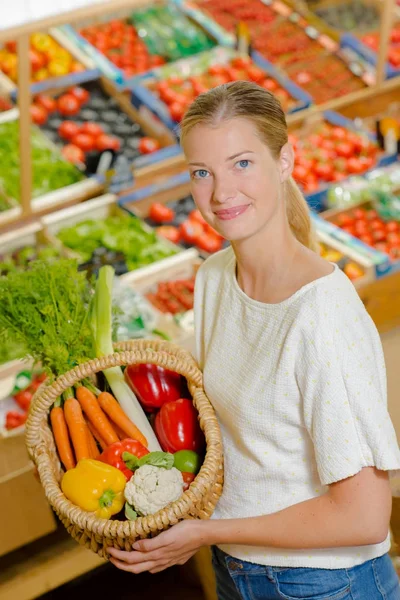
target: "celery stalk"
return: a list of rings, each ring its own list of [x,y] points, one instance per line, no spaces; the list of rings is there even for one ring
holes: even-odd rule
[[[99,271],[91,316],[91,324],[95,347],[95,351],[97,358],[114,353],[112,342],[112,289],[114,274],[114,268],[106,264]],[[125,413],[140,430],[147,439],[149,451],[162,450],[149,422],[135,395],[125,380],[121,367],[113,367],[105,370],[104,374],[115,396]]]

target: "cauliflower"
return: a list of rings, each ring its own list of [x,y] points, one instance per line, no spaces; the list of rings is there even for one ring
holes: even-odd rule
[[[134,475],[126,485],[125,490],[125,498],[130,505],[134,507],[138,514],[145,516],[153,514],[175,500],[179,499],[183,492],[184,483],[181,472],[175,468],[167,469],[146,464],[135,471]]]

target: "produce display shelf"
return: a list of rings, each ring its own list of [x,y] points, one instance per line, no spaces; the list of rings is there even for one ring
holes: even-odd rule
[[[49,35],[61,48],[63,52],[67,51],[72,57],[77,64],[81,66],[81,70],[65,74],[61,76],[52,76],[46,77],[40,81],[32,81],[30,88],[32,94],[41,93],[49,89],[68,86],[79,85],[80,83],[90,81],[99,77],[100,72],[88,56],[80,50],[77,46],[73,44],[63,32],[55,28],[49,29]],[[18,94],[18,86],[16,82],[9,77],[2,71],[1,85],[15,98]],[[1,60],[0,62],[0,71],[1,69]],[[0,48],[0,56],[1,54],[1,46]]]
[[[174,115],[169,107],[158,94],[158,84],[172,82],[178,78],[180,82],[178,87],[186,88],[189,93],[192,89],[191,77],[195,77],[198,81],[198,85],[205,85],[202,81],[202,76],[210,79],[210,87],[214,86],[212,82],[218,83],[218,75],[210,75],[212,68],[228,66],[233,62],[232,75],[232,81],[235,71],[238,77],[248,77],[244,66],[236,66],[235,61],[240,61],[244,59],[240,53],[228,48],[218,47],[210,51],[154,69],[150,73],[136,77],[136,82],[132,89],[132,102],[137,109],[144,107],[151,111],[157,120],[161,121],[178,137],[178,123],[180,118]],[[276,95],[281,94],[281,99],[284,110],[287,104],[289,114],[306,109],[312,102],[312,98],[284,75],[267,60],[257,52],[251,52],[252,64],[264,73],[264,80],[276,85]],[[170,90],[173,96],[173,86]],[[172,104],[177,101],[172,98]],[[175,95],[179,98],[179,92]]]
[[[89,42],[84,36],[84,30],[87,29],[94,31],[94,27],[105,26],[110,22],[109,14],[104,17],[95,21],[83,21],[70,25],[64,25],[60,28],[63,34],[76,46],[89,57],[105,77],[109,78],[112,83],[120,90],[126,89],[136,83],[136,77],[142,73],[151,71],[156,65],[150,65],[142,71],[130,74],[126,69],[119,67],[107,57],[105,53]],[[187,18],[190,24],[197,28],[211,40],[213,44],[232,45],[231,36],[227,36],[223,29],[214,22],[199,11],[192,11],[183,6],[179,6],[172,2],[154,2],[146,1],[144,6],[160,6],[164,5],[177,8],[182,18]],[[125,10],[114,13],[112,19],[121,21],[128,24],[132,15],[132,10]],[[164,31],[163,37],[167,35]],[[167,58],[165,62],[169,62]],[[134,70],[134,62],[132,65]]]

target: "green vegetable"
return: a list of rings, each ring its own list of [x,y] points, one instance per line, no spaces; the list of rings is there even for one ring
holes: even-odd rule
[[[138,516],[137,512],[134,509],[127,501],[125,504],[125,517],[129,520],[137,520]]]
[[[29,270],[9,273],[7,277],[0,277],[0,334],[3,345],[17,343],[24,347],[26,354],[42,364],[47,373],[57,376],[69,370],[77,364],[94,356],[91,331],[88,320],[88,314],[92,296],[91,286],[84,273],[78,272],[76,260],[61,259],[56,262],[36,261],[31,263]]]
[[[62,158],[57,149],[53,147],[37,127],[32,126],[31,131],[32,158],[33,170],[33,198],[72,184],[81,181],[84,177],[76,167]],[[19,121],[10,121],[0,124],[0,210],[5,210],[20,200],[20,163],[19,140]]]
[[[128,469],[133,471],[145,465],[149,465],[157,467],[161,467],[170,470],[174,465],[174,456],[169,453],[160,451],[156,451],[148,454],[139,459],[134,455],[128,452],[124,452],[122,455],[122,459],[123,459]]]
[[[57,236],[65,246],[80,254],[82,263],[89,261],[95,249],[99,247],[104,247],[112,251],[123,253],[129,270],[134,270],[145,265],[152,263],[172,255],[178,251],[165,241],[157,237],[156,233],[148,229],[140,219],[127,215],[109,217],[102,220],[87,220],[70,227],[62,229]]]
[[[196,452],[189,450],[180,450],[174,454],[174,465],[179,471],[184,472],[190,473],[197,474],[200,468],[201,464],[201,460],[199,456]]]

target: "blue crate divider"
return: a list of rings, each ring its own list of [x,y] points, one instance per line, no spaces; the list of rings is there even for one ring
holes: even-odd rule
[[[133,214],[127,205],[144,199],[157,193],[166,191],[190,182],[190,175],[188,171],[173,176],[164,181],[147,186],[129,194],[121,195],[118,200],[118,206],[130,214]]]
[[[181,148],[179,144],[172,144],[172,145],[164,147],[152,153],[146,155],[142,155],[138,157],[133,161],[133,165],[134,171],[141,168],[156,164],[160,162],[176,156],[179,156],[182,152]]]
[[[160,121],[178,137],[178,123],[173,120],[170,115],[166,105],[144,85],[151,78],[157,76],[158,68],[136,78],[131,88],[132,93],[131,98],[131,102],[138,111],[142,105],[150,110]],[[266,59],[257,52],[253,52],[251,56],[253,62],[263,70],[268,75],[274,78],[297,102],[291,113],[299,111],[309,107],[312,103],[312,99],[310,95],[302,90],[275,67]],[[240,56],[237,52],[231,56]],[[191,57],[194,61],[197,57]],[[211,54],[213,51],[206,51]]]
[[[340,42],[341,47],[346,48],[350,48],[362,57],[368,62],[374,66],[377,67],[378,58],[377,53],[371,49],[355,36],[350,33],[346,33],[342,35]],[[396,68],[392,66],[388,61],[386,64],[386,78],[392,78],[400,75],[400,68]]]
[[[46,91],[52,89],[77,86],[97,79],[101,76],[101,72],[97,69],[89,69],[81,72],[73,73],[60,77],[51,78],[31,84],[30,90],[32,95],[35,95]],[[15,100],[18,96],[18,88],[17,88],[10,93],[11,97]]]
[[[341,127],[362,133],[367,136],[372,140],[376,140],[376,136],[372,133],[368,132],[361,128],[357,128],[352,120],[345,117],[333,111],[325,111],[323,114],[324,120],[332,125]],[[325,203],[328,191],[333,185],[340,185],[341,182],[337,183],[332,184],[327,183],[318,190],[310,194],[305,194],[305,197],[310,207],[317,212],[320,212],[326,208]],[[399,160],[396,154],[392,155],[382,155],[375,166],[360,175],[363,176],[380,167],[387,166]]]

